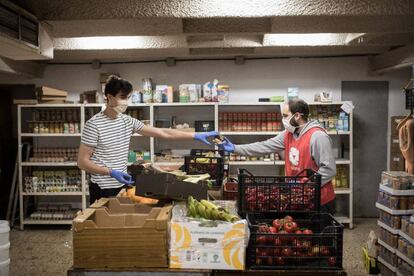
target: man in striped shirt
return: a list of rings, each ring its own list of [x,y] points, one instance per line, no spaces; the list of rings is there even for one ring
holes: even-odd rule
[[[137,133],[141,135],[174,140],[185,139],[194,139],[209,144],[207,138],[218,135],[218,132],[192,133],[188,133],[170,129],[157,128],[146,126],[138,120],[127,115],[123,114],[126,110],[128,106],[128,99],[132,91],[132,85],[127,81],[115,76],[110,76],[105,86],[105,95],[107,99],[106,109],[97,114],[86,122],[83,132],[78,157],[78,167],[87,172],[91,173],[91,179],[89,184],[90,204],[102,197],[111,197],[116,196],[125,185],[133,184],[131,176],[126,173],[127,169],[127,160],[131,136],[132,134]]]

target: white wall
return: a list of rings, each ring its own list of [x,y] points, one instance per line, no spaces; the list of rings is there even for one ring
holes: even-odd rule
[[[70,100],[78,100],[80,92],[88,90],[99,89],[99,73],[104,72],[117,72],[124,78],[130,80],[137,90],[141,85],[141,78],[150,77],[158,84],[168,84],[176,87],[182,83],[204,83],[215,78],[231,86],[231,92],[230,101],[257,101],[257,98],[278,95],[285,95],[288,87],[300,87],[300,97],[312,102],[314,94],[323,91],[333,91],[335,100],[341,100],[341,81],[355,81],[386,80],[390,82],[390,101],[389,112],[391,116],[404,114],[404,97],[401,89],[410,77],[410,69],[403,69],[380,76],[370,76],[367,72],[367,57],[345,57],[343,58],[282,59],[264,60],[248,60],[245,65],[238,66],[232,61],[212,61],[180,62],[174,67],[168,67],[163,63],[117,64],[102,65],[101,69],[97,70],[92,69],[90,65],[48,65],[43,79],[28,79],[7,75],[0,75],[0,83],[34,83],[38,85],[46,85],[70,91]]]
[[[130,80],[137,90],[141,85],[141,78],[150,77],[158,84],[168,84],[176,87],[182,83],[202,83],[217,78],[220,82],[231,86],[230,102],[244,102],[251,101],[256,102],[258,98],[286,94],[287,87],[299,87],[300,96],[308,101],[313,101],[314,94],[323,91],[332,91],[336,101],[341,99],[341,81],[365,81],[384,80],[389,81],[389,116],[402,115],[406,113],[402,88],[407,82],[412,74],[410,68],[394,71],[381,76],[370,76],[367,69],[368,59],[364,57],[345,57],[341,58],[278,59],[266,60],[249,60],[243,65],[235,65],[233,61],[212,61],[180,62],[174,67],[167,67],[164,62],[154,63],[122,64],[114,64],[104,65],[98,70],[92,69],[90,65],[48,65],[43,79],[27,79],[10,75],[0,75],[0,83],[34,83],[38,85],[45,85],[70,91],[69,99],[77,101],[79,97],[79,93],[87,90],[100,89],[99,78],[99,73],[117,72],[124,78]]]

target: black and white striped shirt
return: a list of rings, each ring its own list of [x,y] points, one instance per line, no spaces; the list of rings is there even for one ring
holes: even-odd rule
[[[118,114],[117,118],[114,119],[107,116],[101,111],[86,122],[82,135],[81,143],[94,148],[94,151],[90,160],[99,166],[106,167],[115,170],[126,172],[127,170],[127,166],[128,154],[131,136],[134,133],[142,129],[144,125],[143,123],[136,119],[124,114]],[[118,188],[124,186],[115,179],[107,175],[92,174],[91,177],[92,182],[98,184],[101,189]]]

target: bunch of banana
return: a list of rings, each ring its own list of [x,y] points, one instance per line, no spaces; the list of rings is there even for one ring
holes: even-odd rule
[[[188,216],[198,218],[203,218],[213,220],[220,220],[230,222],[234,222],[239,220],[239,216],[230,214],[227,210],[219,206],[218,206],[207,200],[203,200],[199,201],[190,196],[188,199]]]

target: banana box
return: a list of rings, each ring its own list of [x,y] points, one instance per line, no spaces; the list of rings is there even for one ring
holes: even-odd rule
[[[245,267],[245,254],[248,243],[249,234],[248,225],[246,220],[241,220],[234,223],[219,221],[194,219],[186,217],[186,207],[182,203],[173,207],[173,216],[169,226],[169,238],[170,248],[169,252],[170,268],[210,269],[223,270],[243,270]]]

